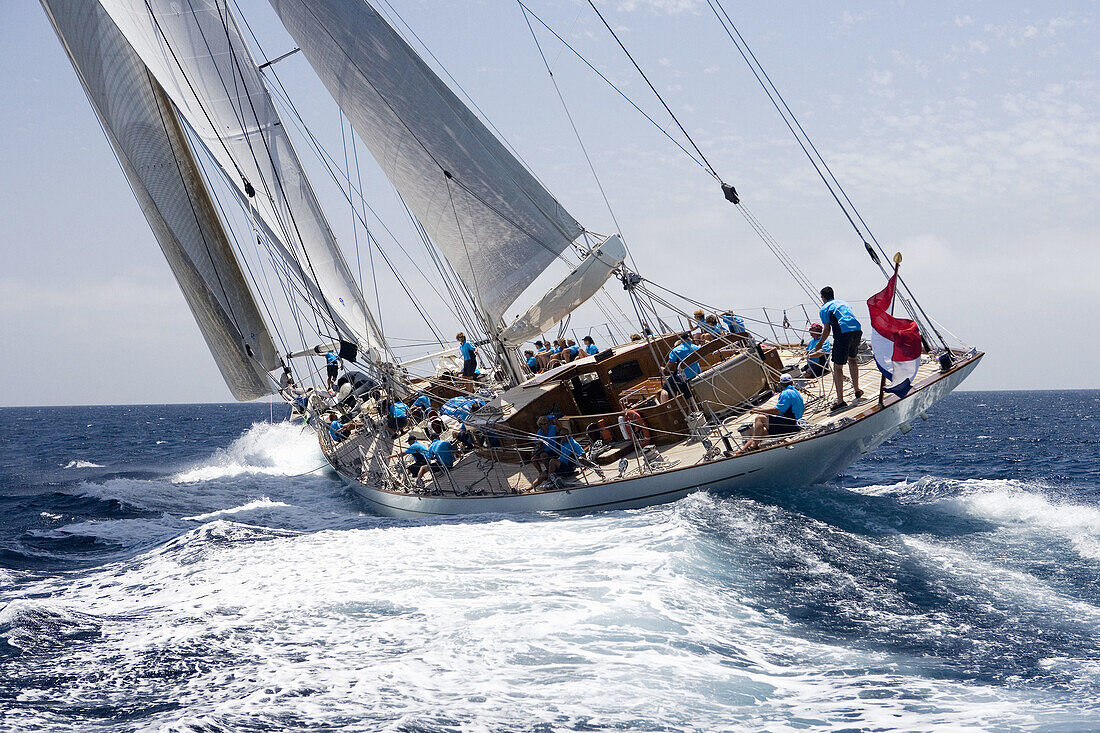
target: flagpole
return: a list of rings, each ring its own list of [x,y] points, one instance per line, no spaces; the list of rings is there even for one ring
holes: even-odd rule
[[[881,409],[884,405],[884,395],[886,380],[885,374],[881,374],[880,379],[880,389],[878,397],[878,405]],[[900,252],[896,252],[893,258],[894,264],[894,276],[896,279],[902,260],[902,256]],[[896,285],[891,294],[891,299],[889,311],[892,315],[894,300],[896,296]]]

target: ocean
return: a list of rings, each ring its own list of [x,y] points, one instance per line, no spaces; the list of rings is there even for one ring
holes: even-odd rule
[[[914,430],[870,454],[831,484],[720,495],[701,491],[670,505],[569,517],[546,515],[399,520],[377,517],[325,469],[315,440],[266,404],[0,409],[0,729],[7,731],[438,731],[1001,730],[1088,731],[1100,729],[1100,392],[958,393],[941,402]]]

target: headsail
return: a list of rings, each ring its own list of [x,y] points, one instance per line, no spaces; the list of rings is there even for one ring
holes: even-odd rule
[[[578,223],[435,74],[383,18],[363,0],[270,0],[285,26],[410,209],[415,214],[489,319],[497,321],[508,307],[583,231]]]
[[[171,102],[98,3],[81,0],[41,0],[74,67],[221,372],[236,400],[252,400],[273,391],[266,372],[278,368],[281,361],[220,221]]]
[[[303,273],[317,286],[310,291],[323,293],[321,308],[345,337],[384,354],[386,344],[344,259],[245,42],[224,0],[99,0],[234,185],[246,195],[251,187],[257,194],[251,199],[271,234],[281,240],[281,249],[293,257],[292,269]]]

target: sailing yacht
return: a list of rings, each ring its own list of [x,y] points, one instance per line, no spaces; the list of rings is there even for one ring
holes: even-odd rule
[[[830,376],[806,377],[804,342],[785,314],[779,324],[766,316],[745,329],[735,319],[693,322],[692,308],[719,312],[639,273],[619,232],[600,237],[581,225],[375,6],[365,0],[269,0],[279,20],[400,197],[437,268],[436,282],[478,355],[461,369],[459,349],[449,345],[419,358],[402,358],[397,335],[383,330],[333,233],[288,132],[300,122],[271,68],[285,56],[257,64],[233,0],[41,0],[226,382],[238,401],[279,394],[313,431],[334,471],[380,514],[406,516],[630,508],[671,501],[700,489],[723,491],[760,486],[803,486],[832,479],[863,454],[907,428],[969,375],[984,354],[945,338],[894,271],[890,281],[923,344],[903,387],[883,376],[876,396],[860,399],[849,382],[836,409],[829,398]],[[571,314],[593,298],[608,303],[611,282],[636,321],[617,344],[590,352],[570,348],[523,357],[526,344],[564,338]],[[774,408],[786,383],[797,383],[806,408],[793,433],[750,439],[756,410]],[[564,264],[568,272],[517,317],[506,316],[543,273]],[[861,382],[870,395],[883,372],[864,343],[855,362]],[[722,190],[716,205],[739,207],[759,234],[762,226],[707,163]],[[691,342],[680,375],[670,373],[670,353]],[[344,169],[352,211],[364,211],[350,178]],[[861,240],[880,268],[875,239],[861,232]],[[813,300],[817,293],[795,267],[796,279]]]

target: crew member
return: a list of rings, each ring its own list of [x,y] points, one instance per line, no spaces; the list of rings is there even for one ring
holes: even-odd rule
[[[692,342],[690,330],[680,334],[680,343],[670,351],[666,368],[669,374],[664,383],[663,388],[659,396],[659,403],[663,404],[677,394],[689,395],[688,381],[699,375],[702,369],[700,362],[691,356],[700,348]],[[692,358],[692,363],[686,366],[682,366],[683,362]]]
[[[425,445],[414,437],[410,436],[408,440],[408,446],[403,453],[412,456],[414,462],[410,469],[410,473],[414,473],[415,478],[420,478],[430,472],[430,447]]]
[[[816,322],[809,326],[810,339],[806,346],[806,354],[808,361],[806,365],[802,367],[802,371],[805,376],[811,378],[816,378],[825,374],[828,369],[827,363],[831,352],[831,342],[822,338],[823,326]]]
[[[585,336],[581,341],[585,344],[584,348],[585,352],[589,355],[595,355],[599,353],[599,349],[594,343],[594,339],[590,336]]]
[[[732,310],[727,310],[722,315],[722,319],[729,332],[736,335],[741,334],[747,334],[747,330],[742,318],[734,314]]]
[[[525,350],[524,352],[525,362],[528,369],[533,375],[539,372],[539,368],[538,361],[533,350]]]
[[[804,415],[804,399],[795,387],[790,374],[783,374],[779,381],[782,388],[774,408],[754,408],[749,411],[757,415],[754,421],[752,439],[746,443],[744,450],[752,450],[758,447],[761,438],[770,436],[774,437],[794,433],[800,429],[796,421]]]
[[[823,304],[820,310],[820,317],[824,327],[821,339],[833,338],[832,349],[833,374],[837,400],[831,408],[835,411],[847,407],[843,391],[843,366],[847,362],[855,397],[857,401],[864,393],[859,387],[859,379],[858,364],[856,359],[862,338],[861,325],[846,302],[835,299],[832,287],[826,286],[820,292]]]
[[[453,447],[450,441],[438,439],[433,440],[429,448],[429,457],[438,465],[450,470],[454,465],[454,456]]]
[[[325,353],[327,376],[327,389],[331,392],[336,381],[337,381],[340,363],[340,357],[336,352],[330,350]]]
[[[456,336],[463,359],[463,365],[462,376],[471,379],[475,378],[477,371],[477,349],[472,343],[468,342],[464,333],[459,332]]]

